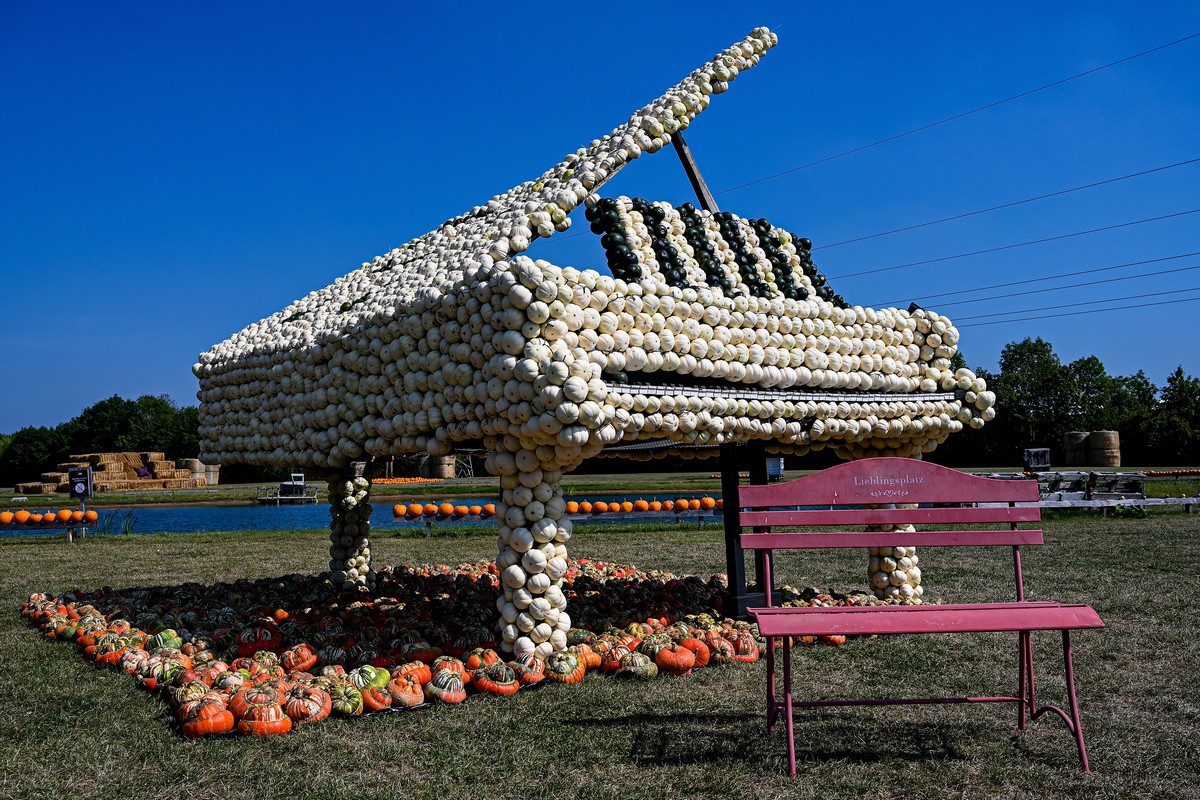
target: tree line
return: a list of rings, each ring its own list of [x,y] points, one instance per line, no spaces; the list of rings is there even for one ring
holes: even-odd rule
[[[1093,355],[1064,364],[1048,341],[1028,338],[1004,346],[997,371],[975,370],[997,394],[997,417],[980,430],[966,430],[950,438],[929,459],[952,466],[1019,466],[1025,447],[1050,447],[1053,465],[1062,466],[1063,435],[1070,431],[1113,430],[1120,432],[1123,463],[1134,467],[1200,465],[1200,380],[1177,368],[1160,389],[1141,371],[1129,376],[1110,376],[1101,361]],[[53,427],[28,427],[0,437],[0,487],[33,480],[74,453],[125,451],[163,451],[170,460],[198,457],[198,407],[176,407],[168,397],[144,395],[133,401],[114,396],[86,408],[78,417]],[[273,479],[263,469],[222,469],[226,481]],[[813,466],[804,458],[794,466]]]
[[[102,452],[164,452],[168,460],[197,457],[199,447],[198,424],[198,406],[176,407],[168,397],[146,395],[132,401],[115,395],[84,409],[77,417],[53,427],[27,427],[7,435],[0,435],[0,486],[12,486],[19,482],[36,481],[42,472],[53,471],[56,465],[67,460],[69,455]]]
[[[1110,376],[1097,356],[1089,356],[1064,364],[1048,341],[1028,338],[1007,344],[1000,355],[998,372],[975,369],[997,395],[996,418],[979,430],[966,430],[952,437],[931,456],[931,460],[952,466],[1014,466],[1022,463],[1024,448],[1049,447],[1053,466],[1062,466],[1064,434],[1074,431],[1112,430],[1120,433],[1123,465],[1147,468],[1157,466],[1195,466],[1200,464],[1200,378],[1189,376],[1179,366],[1159,388],[1141,370],[1130,376]]]

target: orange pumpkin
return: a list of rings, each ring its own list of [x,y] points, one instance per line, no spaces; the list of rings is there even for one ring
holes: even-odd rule
[[[717,502],[714,498],[707,496],[700,499],[700,507],[705,510],[712,510],[716,508]]]
[[[70,522],[72,514],[71,510],[67,509],[62,509],[57,512],[56,517],[58,522],[63,523]]]
[[[627,500],[621,503],[619,507],[622,512],[629,513],[634,510],[634,504]]]
[[[301,684],[294,686],[283,696],[283,710],[296,726],[323,720],[329,716],[331,709],[331,699],[329,693],[317,686]]]
[[[438,505],[433,503],[428,503],[423,506],[423,514],[427,516],[433,516],[437,515],[438,511]]]
[[[695,667],[702,668],[708,664],[712,652],[706,643],[695,637],[686,637],[680,641],[680,646],[684,647],[692,652],[695,658]]]
[[[504,696],[510,696],[517,693],[520,686],[520,682],[513,669],[502,661],[497,661],[481,669],[476,673],[475,686],[482,692]]]
[[[233,715],[227,708],[222,695],[210,692],[197,699],[185,703],[179,708],[178,715],[182,734],[187,738],[198,738],[202,736],[230,732],[234,727],[235,721]]]
[[[467,507],[470,515],[478,516],[482,514],[482,506],[475,504],[473,504]]]
[[[649,502],[643,499],[635,500],[632,505],[633,506],[632,510],[642,512],[650,510],[650,506]]]
[[[12,523],[15,515],[11,512],[5,511],[0,513],[0,525],[7,525]]]
[[[401,665],[398,669],[393,671],[393,677],[399,677],[412,675],[422,687],[431,680],[432,674],[429,664],[421,660],[414,660]]]
[[[450,516],[455,512],[455,507],[452,503],[444,502],[437,507],[437,513],[443,516]]]
[[[416,672],[403,673],[393,677],[387,685],[386,689],[392,700],[392,706],[410,708],[421,704],[425,702],[423,686]]]
[[[470,512],[468,505],[457,505],[453,507],[453,512],[455,516],[467,516]]]
[[[655,662],[659,669],[674,677],[679,677],[689,675],[696,663],[695,654],[689,649],[680,645],[673,645],[659,650],[654,657]]]
[[[392,699],[391,695],[386,688],[374,685],[367,685],[361,689],[363,701],[364,710],[368,712],[381,711],[391,707],[392,703]]]
[[[571,514],[575,514],[579,512],[580,508],[580,504],[575,501],[567,501],[565,507],[567,513]]]
[[[90,509],[84,512],[84,520],[90,522],[94,522],[98,520],[98,513],[94,510]]]
[[[412,503],[407,506],[406,511],[406,515],[411,518],[420,517],[424,512],[424,506],[419,503]]]

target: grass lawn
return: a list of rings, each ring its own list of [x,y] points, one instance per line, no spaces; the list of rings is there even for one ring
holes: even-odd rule
[[[1047,522],[1047,545],[1024,551],[1029,597],[1093,603],[1109,627],[1074,636],[1077,676],[1093,775],[1080,772],[1073,742],[1062,723],[1047,716],[1021,735],[1015,732],[1015,709],[1008,706],[877,707],[800,714],[797,726],[799,779],[787,779],[784,734],[764,735],[762,666],[700,670],[689,678],[632,684],[590,674],[579,687],[552,686],[507,700],[476,698],[461,706],[308,726],[283,738],[186,741],[175,732],[166,705],[122,675],[95,669],[69,646],[46,641],[17,614],[20,604],[31,591],[154,585],[319,571],[325,564],[326,535],[320,531],[100,537],[69,546],[60,539],[0,541],[0,798],[242,797],[704,797],[889,798],[1200,797],[1200,660],[1197,562],[1200,516],[1171,512],[1136,521],[1079,515]],[[1015,636],[982,634],[853,641],[845,646],[796,649],[797,689],[812,696],[1011,692],[1016,669]],[[707,575],[724,568],[720,530],[617,531],[612,526],[579,526],[571,555]],[[924,583],[930,596],[947,600],[1010,599],[1009,559],[1002,549],[923,550]],[[492,558],[496,542],[491,534],[427,539],[408,535],[373,539],[373,556],[379,564]],[[846,589],[863,587],[866,554],[832,553],[779,558],[778,575],[789,583]],[[1035,634],[1044,702],[1064,698],[1057,634]]]

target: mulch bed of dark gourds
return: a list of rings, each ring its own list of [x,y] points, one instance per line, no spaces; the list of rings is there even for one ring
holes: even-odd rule
[[[533,654],[506,658],[500,655],[495,622],[499,584],[494,563],[406,566],[380,569],[374,592],[348,593],[335,589],[326,576],[291,575],[252,581],[65,592],[56,596],[37,592],[24,605],[21,612],[49,639],[75,644],[80,653],[99,667],[119,670],[145,689],[159,693],[173,710],[184,737],[226,734],[273,735],[328,718],[424,708],[436,703],[459,703],[475,695],[509,696],[551,683],[573,684],[591,670],[634,679],[687,675],[694,669],[757,661],[763,646],[751,624],[725,619],[721,612],[726,585],[723,576],[703,579],[602,562],[571,560],[564,587],[574,622],[566,651],[542,658]],[[789,603],[846,604],[866,601],[862,595],[838,596],[808,591],[788,595]]]

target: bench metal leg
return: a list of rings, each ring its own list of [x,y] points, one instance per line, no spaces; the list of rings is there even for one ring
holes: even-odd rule
[[[775,657],[774,652],[775,646],[774,637],[767,637],[766,660],[766,703],[767,733],[773,732],[774,723],[777,715],[777,709],[775,699]]]
[[[1061,629],[1064,666],[1069,712],[1055,705],[1046,705],[1038,707],[1034,698],[1034,685],[1032,667],[1032,655],[1028,632],[1022,632],[1026,640],[1025,648],[1028,653],[1027,659],[1029,679],[1029,712],[1031,721],[1035,721],[1048,712],[1057,714],[1065,723],[1075,739],[1082,768],[1085,773],[1091,773],[1087,755],[1077,697],[1074,676],[1072,654],[1069,629]]]
[[[1019,631],[1019,665],[1018,690],[1018,730],[1025,730],[1028,720],[1028,715],[1034,713],[1033,694],[1034,688],[1031,637],[1031,631]]]
[[[1079,711],[1074,679],[1072,653],[1070,643],[1069,630],[1063,629],[1062,634],[1065,673],[1071,717],[1070,725],[1076,741],[1082,767],[1085,773],[1090,772]]]
[[[791,637],[784,637],[785,653],[783,660],[783,665],[785,704],[784,712],[787,737],[787,751],[790,777],[796,778],[796,770],[793,709],[793,699],[791,665]]]

